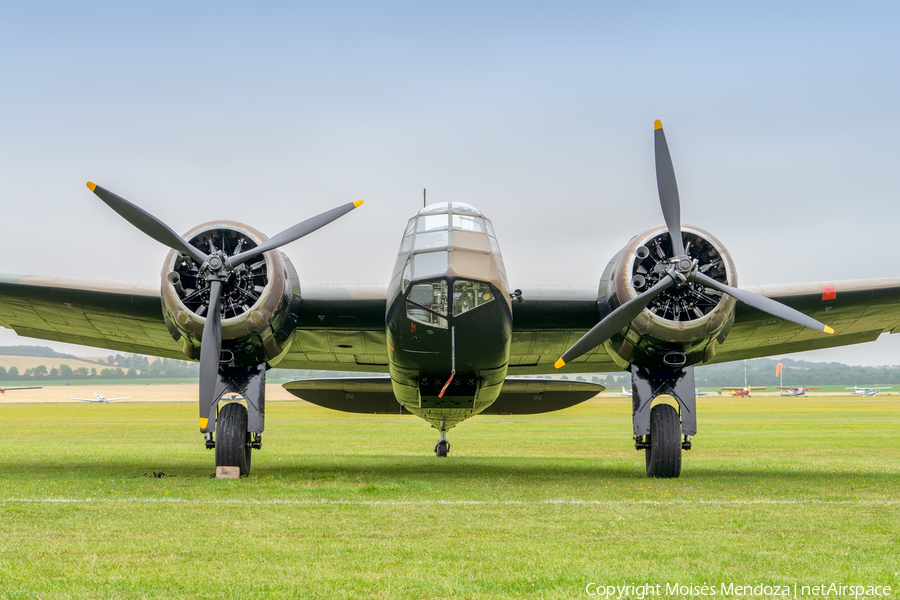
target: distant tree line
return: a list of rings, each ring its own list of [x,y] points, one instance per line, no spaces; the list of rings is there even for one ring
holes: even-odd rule
[[[747,372],[748,384],[752,386],[778,386],[782,384],[786,386],[857,385],[893,385],[900,384],[900,365],[870,367],[850,366],[835,362],[827,363],[818,363],[788,359],[756,359],[747,361]],[[697,367],[695,371],[696,386],[703,387],[743,386],[744,366],[743,360],[724,364]],[[778,362],[783,362],[782,378],[775,376]]]
[[[82,366],[74,368],[64,363],[52,368],[42,365],[26,369],[22,373],[15,365],[7,369],[0,365],[0,380],[55,380],[150,378],[190,378],[199,376],[199,364],[183,361],[164,358],[151,361],[144,355],[111,355],[104,361],[98,361],[106,366],[90,367]]]
[[[0,355],[24,356],[52,358],[66,358],[77,359],[75,355],[61,353],[44,346],[35,346],[19,345],[17,346],[0,346]]]

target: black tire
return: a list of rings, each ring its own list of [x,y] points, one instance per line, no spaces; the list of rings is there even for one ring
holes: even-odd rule
[[[248,424],[248,416],[246,408],[238,403],[232,402],[225,405],[219,412],[216,427],[216,466],[233,466],[240,467],[240,476],[246,476],[250,474],[251,459],[250,434],[247,430]]]
[[[441,440],[435,445],[435,450],[436,456],[441,457],[445,457],[448,455],[450,447],[448,442],[445,440]]]
[[[651,408],[650,425],[650,447],[646,449],[646,472],[648,477],[661,478],[675,478],[680,477],[682,448],[681,441],[681,425],[678,413],[674,407],[666,404],[659,404]]]

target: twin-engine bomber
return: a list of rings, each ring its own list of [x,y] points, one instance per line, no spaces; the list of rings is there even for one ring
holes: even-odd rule
[[[493,223],[475,206],[457,201],[427,205],[407,222],[388,287],[301,285],[296,270],[280,248],[338,219],[363,204],[361,200],[332,209],[269,238],[248,225],[220,220],[198,226],[181,236],[152,214],[99,185],[88,183],[89,190],[139,230],[171,249],[163,263],[161,287],[32,276],[0,276],[0,324],[24,336],[199,362],[198,424],[207,448],[215,449],[215,465],[239,467],[242,476],[250,473],[252,451],[261,448],[265,422],[265,376],[270,367],[361,372],[367,375],[303,380],[284,384],[293,395],[327,408],[351,412],[414,414],[441,432],[433,452],[439,457],[449,456],[448,430],[477,414],[534,414],[568,408],[595,396],[605,387],[581,381],[532,377],[552,373],[631,372],[634,446],[645,452],[648,477],[679,477],[683,450],[690,449],[698,425],[693,366],[865,342],[900,327],[900,278],[738,288],[735,264],[720,240],[698,227],[682,226],[680,201],[672,161],[660,121],[655,122],[656,173],[664,224],[632,238],[610,261],[597,288],[510,286]]]

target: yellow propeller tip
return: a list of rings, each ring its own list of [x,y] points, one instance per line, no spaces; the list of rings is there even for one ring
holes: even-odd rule
[[[208,422],[208,418],[199,418],[199,424],[201,429],[205,429],[207,426]]]
[[[90,181],[86,183],[87,187],[93,192],[95,190],[96,186],[96,184]]]
[[[826,325],[825,327],[824,325],[824,332],[829,334],[833,334],[834,333],[834,329]]]
[[[662,125],[660,120],[655,120],[654,125],[654,130],[657,130],[662,129]]]
[[[561,367],[565,366],[566,363],[565,362],[561,357],[560,359],[558,359],[554,365],[557,369],[561,368]]]
[[[358,200],[353,203],[355,207],[358,207],[364,203],[364,200],[360,199],[361,200]]]

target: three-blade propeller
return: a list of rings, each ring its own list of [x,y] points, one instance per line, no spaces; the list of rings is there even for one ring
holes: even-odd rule
[[[210,416],[209,407],[214,403],[222,343],[220,303],[222,288],[231,272],[244,263],[268,251],[273,250],[303,237],[339,218],[362,204],[363,200],[345,204],[304,221],[285,230],[256,247],[232,256],[225,255],[221,250],[210,255],[195,247],[176,233],[167,225],[148,212],[118,195],[89,181],[86,186],[105,203],[138,229],[161,244],[190,256],[201,265],[200,269],[209,283],[209,304],[201,339],[200,364],[200,417],[201,429],[206,430]]]
[[[665,277],[649,289],[621,305],[603,319],[570,348],[563,355],[554,365],[559,368],[595,348],[626,327],[635,318],[661,293],[673,285],[679,286],[691,283],[697,283],[729,295],[761,311],[804,326],[831,334],[833,329],[798,311],[769,298],[724,284],[709,277],[697,270],[697,262],[686,255],[681,228],[680,202],[673,164],[661,122],[657,120],[654,126],[656,169],[657,181],[660,204],[671,242],[670,266]]]

